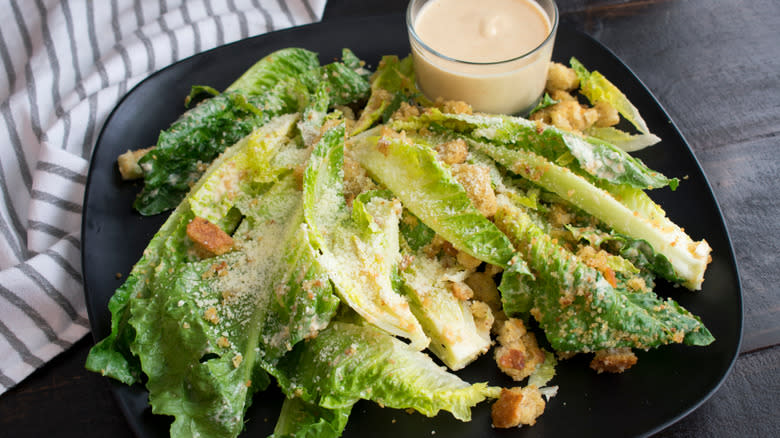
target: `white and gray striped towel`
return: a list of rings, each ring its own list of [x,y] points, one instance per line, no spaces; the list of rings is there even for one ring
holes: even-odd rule
[[[152,72],[178,60],[225,43],[278,29],[318,21],[322,16],[326,0],[12,0],[0,6],[0,62],[5,73],[0,78],[0,324],[0,395],[89,332],[85,308],[80,261],[80,227],[82,202],[89,159],[97,136],[109,112],[128,90]]]

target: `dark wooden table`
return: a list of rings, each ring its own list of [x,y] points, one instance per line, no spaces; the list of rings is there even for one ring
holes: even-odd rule
[[[688,140],[711,183],[726,220],[740,269],[744,301],[744,331],[741,352],[733,370],[718,391],[699,409],[660,433],[659,437],[780,437],[780,286],[780,270],[777,265],[780,248],[780,92],[780,2],[773,0],[616,0],[610,1],[558,0],[563,26],[572,26],[587,32],[615,52],[637,75],[656,96]],[[109,390],[108,381],[83,369],[83,363],[93,340],[88,336],[0,398],[0,436],[131,437],[131,433]],[[329,0],[324,19],[402,12],[407,0]]]

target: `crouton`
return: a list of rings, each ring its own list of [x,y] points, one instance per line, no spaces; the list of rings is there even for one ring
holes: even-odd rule
[[[120,174],[123,180],[131,180],[138,179],[143,177],[143,171],[138,162],[138,161],[150,151],[154,149],[154,147],[147,148],[134,150],[129,150],[118,157],[117,162]]]
[[[620,122],[620,117],[618,111],[611,105],[607,102],[603,101],[598,101],[594,106],[598,113],[598,118],[594,125],[601,127],[607,127],[615,125]]]
[[[442,113],[459,114],[472,114],[473,111],[471,106],[465,102],[461,101],[445,100],[440,97],[435,100],[434,105],[441,110]]]
[[[544,362],[545,356],[543,351],[539,348],[534,334],[527,331],[522,321],[511,317],[499,328],[498,341],[499,345],[494,352],[497,365],[503,372],[517,381],[524,379],[533,373],[538,366]]]
[[[546,86],[546,91],[551,92],[557,90],[571,91],[579,87],[579,78],[574,70],[560,63],[555,62],[551,62],[548,71]]]
[[[457,164],[461,164],[465,162],[468,156],[468,147],[466,143],[463,139],[457,139],[448,142],[442,143],[436,146],[436,150],[441,161],[449,165]]]
[[[529,425],[534,425],[537,419],[544,411],[546,404],[537,387],[532,384],[524,388],[518,388],[502,389],[499,399],[492,406],[491,414],[493,426],[497,428],[508,428],[518,426],[522,424]]]
[[[490,332],[495,322],[495,318],[490,307],[484,302],[473,300],[470,305],[470,309],[477,329],[486,332]]]
[[[399,108],[391,115],[390,119],[394,121],[405,121],[411,118],[419,116],[420,114],[419,108],[406,102],[401,102]]]
[[[212,256],[224,254],[232,249],[234,242],[232,238],[220,228],[216,225],[201,217],[195,217],[186,227],[187,236],[192,240],[199,251],[206,256]]]
[[[637,363],[637,356],[627,347],[622,348],[616,348],[601,350],[597,351],[593,359],[590,364],[590,368],[596,370],[599,374],[603,372],[616,373],[621,373],[630,368]]]
[[[478,259],[463,251],[458,251],[456,258],[458,262],[466,269],[474,269],[478,267],[482,262]]]
[[[453,295],[459,300],[464,301],[471,299],[473,296],[473,292],[469,286],[464,283],[460,282],[454,282],[450,281],[448,284],[448,288]]]

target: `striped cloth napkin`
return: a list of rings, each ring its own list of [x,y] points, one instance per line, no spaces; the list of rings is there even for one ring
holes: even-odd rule
[[[326,0],[13,0],[0,8],[0,62],[5,73],[0,76],[0,291],[0,395],[87,334],[89,330],[82,285],[80,258],[80,223],[88,163],[94,143],[107,116],[126,92],[149,74],[183,58],[226,43],[274,30],[318,21],[322,16]]]

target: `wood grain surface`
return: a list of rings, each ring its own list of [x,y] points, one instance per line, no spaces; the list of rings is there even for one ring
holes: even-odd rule
[[[690,144],[712,186],[731,236],[743,287],[744,317],[742,352],[725,383],[703,406],[656,436],[663,437],[761,437],[780,436],[780,309],[780,270],[777,265],[780,248],[780,126],[780,2],[773,0],[668,0],[614,1],[558,0],[563,26],[572,26],[587,32],[615,52],[654,93]],[[107,380],[84,370],[83,364],[92,339],[87,337],[0,398],[0,436],[130,437],[131,433],[111,395]],[[323,19],[403,12],[406,0],[330,0]]]

